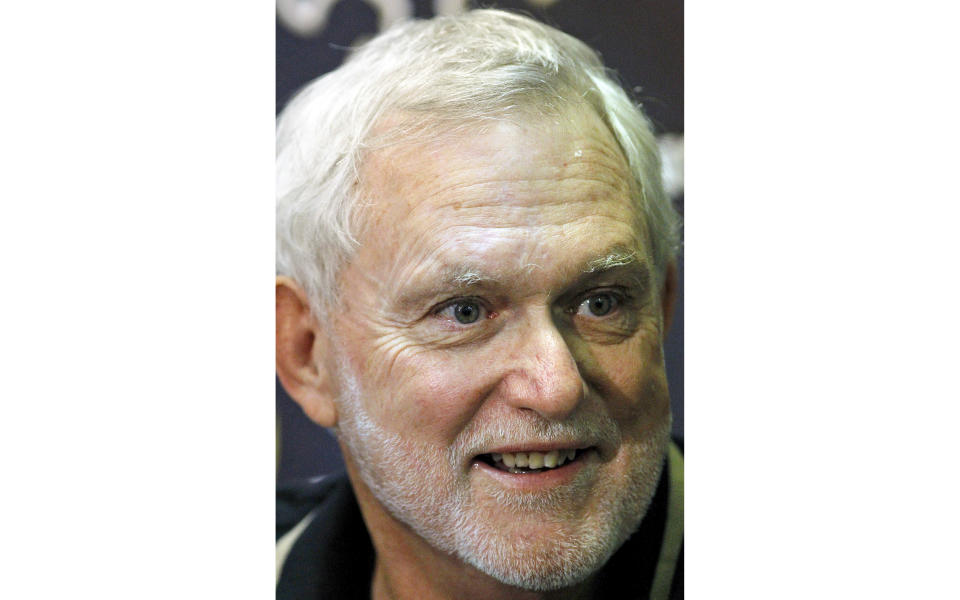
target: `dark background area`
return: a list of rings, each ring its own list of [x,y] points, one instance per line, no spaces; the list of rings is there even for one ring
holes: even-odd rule
[[[618,1],[566,0],[545,1],[517,0],[492,3],[463,2],[466,7],[482,6],[521,10],[582,40],[600,52],[606,65],[616,71],[625,87],[632,92],[654,124],[657,134],[683,135],[683,6],[682,0]],[[348,48],[376,34],[381,20],[381,6],[392,8],[393,12],[423,18],[433,17],[437,6],[450,6],[449,2],[414,0],[379,1],[342,0],[338,2],[304,2],[319,7],[330,6],[325,19],[317,19],[317,12],[299,12],[289,9],[297,3],[279,3],[276,30],[276,106],[278,114],[295,92],[316,77],[337,67],[347,54]],[[339,469],[342,464],[338,446],[330,433],[307,418],[276,381],[277,416],[280,427],[280,455],[278,481],[309,477]],[[683,260],[681,256],[679,298],[673,324],[664,345],[674,418],[674,435],[683,438],[683,337],[684,327],[683,294]],[[683,215],[682,186],[672,200]]]

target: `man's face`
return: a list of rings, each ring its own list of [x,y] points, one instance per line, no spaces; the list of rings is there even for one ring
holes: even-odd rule
[[[498,122],[470,135],[375,152],[361,173],[366,209],[360,248],[340,278],[340,305],[330,318],[340,384],[338,430],[355,483],[372,491],[377,510],[406,525],[435,548],[454,555],[503,582],[531,589],[550,589],[572,585],[600,567],[638,525],[656,487],[671,421],[661,346],[663,321],[658,288],[644,235],[631,204],[628,168],[614,139],[594,114],[584,110],[524,124]]]

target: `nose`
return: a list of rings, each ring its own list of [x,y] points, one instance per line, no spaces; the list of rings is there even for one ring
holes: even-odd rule
[[[519,409],[532,410],[547,419],[557,421],[563,420],[573,412],[585,397],[585,383],[581,375],[574,356],[564,337],[549,317],[549,315],[517,332],[518,341],[508,360],[508,368],[500,384],[500,391],[504,402]]]

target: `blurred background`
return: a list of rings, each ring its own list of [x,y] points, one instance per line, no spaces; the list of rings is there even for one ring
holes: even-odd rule
[[[277,115],[298,90],[314,78],[338,67],[351,48],[399,20],[462,12],[479,6],[519,10],[583,40],[601,54],[606,65],[617,72],[625,88],[630,90],[653,122],[664,160],[665,184],[678,211],[683,215],[683,0],[520,0],[483,3],[465,0],[278,0],[276,24],[276,109]],[[310,421],[276,381],[277,418],[280,432],[278,482],[317,476],[340,469],[343,463],[335,440],[329,432]],[[680,261],[680,294],[673,324],[664,344],[674,420],[674,436],[683,439],[683,325],[683,257]]]

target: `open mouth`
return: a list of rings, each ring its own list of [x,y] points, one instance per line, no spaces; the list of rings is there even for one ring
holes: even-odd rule
[[[547,452],[492,453],[479,455],[477,459],[499,470],[515,474],[539,473],[559,468],[578,459],[586,449],[579,449],[572,448],[554,450]]]

